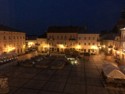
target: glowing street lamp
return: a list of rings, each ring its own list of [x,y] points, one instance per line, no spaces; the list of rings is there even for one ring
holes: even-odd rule
[[[93,49],[97,50],[99,48],[96,46],[91,46],[91,49]]]
[[[35,43],[33,42],[28,42],[28,46],[29,48],[35,45]]]
[[[120,51],[115,52],[118,54],[120,54]]]
[[[59,46],[59,48],[65,49],[66,47],[62,44],[57,45]]]
[[[15,47],[8,46],[3,50],[8,53],[15,50]]]
[[[77,49],[81,49],[81,46],[80,45],[76,45],[75,49],[76,48]]]
[[[107,46],[104,45],[101,47],[105,48]]]

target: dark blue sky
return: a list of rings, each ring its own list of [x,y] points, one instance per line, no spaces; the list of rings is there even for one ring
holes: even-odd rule
[[[83,26],[85,25],[89,27],[87,28],[91,31],[95,32],[107,29],[111,29],[115,24],[120,17],[120,13],[123,8],[125,8],[125,0],[0,0],[0,23],[3,24],[13,27],[30,34],[37,34],[35,35],[41,34],[46,31],[48,26],[55,25],[78,25]]]

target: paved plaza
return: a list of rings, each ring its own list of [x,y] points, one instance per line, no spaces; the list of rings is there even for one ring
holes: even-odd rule
[[[125,92],[123,91],[112,89],[108,89],[103,86],[102,81],[101,74],[100,74],[103,61],[103,57],[102,59],[101,56],[92,56],[89,62],[85,62],[81,60],[81,62],[77,65],[73,65],[69,64],[65,66],[62,70],[52,70],[48,68],[49,69],[32,68],[34,67],[30,68],[19,66],[17,66],[14,64],[0,66],[0,72],[6,74],[9,78],[9,82],[10,90],[9,94],[125,94]]]

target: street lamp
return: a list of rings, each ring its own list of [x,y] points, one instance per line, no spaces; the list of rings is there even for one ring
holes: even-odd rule
[[[75,49],[76,48],[77,49],[81,49],[81,46],[80,45],[76,45]]]

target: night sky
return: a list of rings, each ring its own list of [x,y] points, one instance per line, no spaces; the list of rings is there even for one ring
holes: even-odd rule
[[[0,0],[0,24],[2,24],[13,27],[19,30],[24,31],[29,34],[33,34],[37,35],[41,34],[47,30],[48,26],[55,26],[53,25],[59,26],[57,25],[62,26],[69,25],[78,26],[76,25],[82,26],[86,25],[88,27],[89,31],[96,32],[108,29],[109,30],[113,27],[120,17],[120,13],[123,8],[125,8],[125,0]]]

